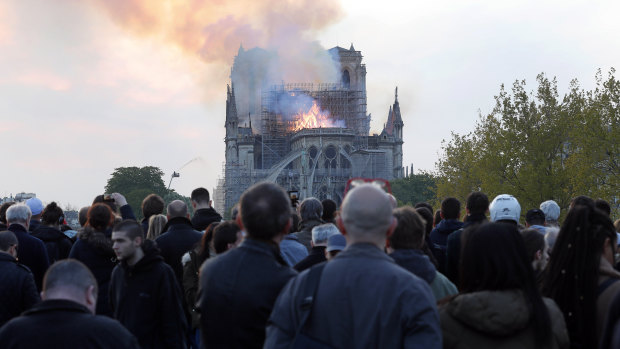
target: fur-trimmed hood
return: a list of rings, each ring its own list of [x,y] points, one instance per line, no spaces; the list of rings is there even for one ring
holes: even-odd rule
[[[102,232],[96,231],[90,227],[87,226],[79,235],[79,239],[83,240],[102,254],[116,256],[112,247],[111,233],[107,232]]]

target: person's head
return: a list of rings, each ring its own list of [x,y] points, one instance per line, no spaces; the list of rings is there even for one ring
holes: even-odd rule
[[[328,261],[335,257],[340,252],[346,248],[346,238],[341,234],[336,234],[329,237],[325,251],[325,256]]]
[[[599,198],[594,201],[594,206],[609,216],[611,215],[611,208],[609,203],[603,199]]]
[[[594,200],[593,199],[589,197],[584,195],[580,195],[573,198],[570,203],[569,209],[571,209],[575,206],[579,205],[586,206],[594,206],[595,204]]]
[[[116,213],[118,208],[116,204],[114,199],[110,198],[109,195],[99,195],[94,198],[94,199],[91,205],[91,206],[100,203],[106,204],[112,211],[112,212]]]
[[[408,206],[406,206],[393,210],[393,214],[397,221],[397,226],[392,234],[388,239],[390,247],[395,250],[402,249],[414,249],[419,250],[423,247],[426,229],[426,223],[422,217],[418,214],[416,210]],[[425,208],[420,208],[427,211]]]
[[[434,215],[433,222],[433,227],[437,226],[441,221],[442,219],[441,210],[437,210]]]
[[[532,263],[533,271],[542,271],[546,266],[548,262],[549,258],[548,252],[548,248],[547,244],[545,240],[545,236],[537,230],[533,229],[524,229],[521,233],[523,238],[526,250],[527,256]]]
[[[49,203],[43,210],[41,217],[41,223],[48,226],[59,226],[63,224],[64,220],[64,215],[63,210],[54,202]]]
[[[206,189],[201,187],[193,190],[190,197],[193,208],[196,209],[210,207],[211,203],[209,191]]]
[[[552,250],[543,286],[543,293],[555,301],[565,315],[568,332],[572,338],[580,338],[582,347],[596,347],[598,341],[595,326],[591,325],[596,322],[596,311],[599,270],[602,263],[614,265],[614,255],[617,250],[617,236],[610,218],[593,206],[594,205],[575,205],[569,211],[563,223]]]
[[[252,186],[243,193],[240,200],[240,217],[237,218],[237,222],[250,238],[261,240],[276,240],[280,239],[288,232],[291,223],[290,208],[290,201],[288,196],[284,190],[275,183],[267,182],[261,182]]]
[[[98,292],[98,285],[97,281],[89,269],[80,261],[73,259],[65,259],[55,263],[49,268],[45,274],[43,282],[43,288],[41,295],[43,300],[60,299],[71,300],[85,306],[95,315]]]
[[[559,206],[554,200],[548,200],[541,203],[539,208],[542,210],[545,216],[545,224],[548,226],[559,226],[558,222],[560,215],[561,210]]]
[[[35,219],[36,220],[40,219],[44,206],[41,200],[35,197],[29,199],[25,202],[28,207],[30,208],[32,215],[31,219]]]
[[[326,246],[329,238],[333,235],[340,234],[340,232],[334,224],[330,223],[318,225],[312,228],[311,234],[312,240],[312,246]]]
[[[433,228],[433,219],[434,219],[432,211],[430,210],[426,207],[419,207],[415,209],[416,211],[422,218],[425,222],[425,236],[429,238],[431,232]]]
[[[180,200],[173,200],[167,207],[167,216],[168,220],[170,220],[174,218],[182,217],[189,218],[189,214],[187,205],[184,201]]]
[[[486,214],[489,208],[489,200],[486,194],[482,192],[476,191],[478,192],[473,192],[469,194],[466,200],[466,209],[469,215],[475,215]]]
[[[507,194],[502,194],[497,196],[496,196],[489,206],[490,216],[490,220],[493,222],[503,222],[510,223],[515,225],[519,223],[521,208],[519,203],[515,197],[511,195]]]
[[[337,209],[337,205],[336,202],[330,199],[326,199],[322,201],[321,200],[322,210],[323,212],[321,217],[323,221],[328,222],[334,222],[336,214]]]
[[[87,214],[87,220],[86,225],[94,229],[94,230],[102,232],[113,225],[115,216],[111,208],[107,205],[103,203],[98,203],[91,206],[90,207]]]
[[[241,231],[239,227],[235,222],[231,221],[225,221],[217,225],[213,230],[213,246],[216,254],[220,254],[225,252],[232,248],[236,247],[240,244],[242,240],[242,236]]]
[[[451,197],[447,197],[449,198],[444,199],[441,204],[441,208],[440,212],[443,219],[459,219],[460,213],[461,205],[458,199]]]
[[[461,253],[460,290],[463,294],[484,291],[521,290],[531,310],[530,318],[538,343],[545,343],[549,337],[551,329],[549,315],[537,287],[533,270],[527,254],[523,239],[519,233],[516,225],[497,223],[484,223],[466,232],[463,236],[464,240]]]
[[[142,202],[141,207],[144,218],[149,219],[151,216],[161,214],[163,213],[165,204],[163,198],[156,194],[151,194],[146,196]]]
[[[11,206],[7,209],[6,214],[7,225],[13,224],[17,224],[21,225],[27,229],[28,229],[30,220],[32,215],[29,207],[23,203],[19,203]]]
[[[214,252],[213,243],[214,230],[221,222],[217,221],[209,224],[205,229],[205,231],[200,241],[200,247],[198,257],[200,263],[204,262],[210,256],[212,251]]]
[[[427,202],[417,202],[414,207],[416,210],[421,207],[423,207],[427,209],[432,213],[434,210],[432,206]],[[432,223],[432,220],[431,221]]]
[[[142,256],[142,245],[144,238],[142,228],[140,224],[133,220],[124,220],[114,226],[112,233],[112,240],[113,244],[112,247],[118,259],[127,263],[130,265],[134,265]]]
[[[88,212],[90,208],[90,206],[85,206],[80,209],[78,213],[78,218],[80,226],[84,227],[86,225],[88,218]]]
[[[533,225],[539,225],[541,226],[545,224],[545,216],[543,211],[535,208],[536,209],[531,209],[527,211],[526,216],[526,226],[529,227]]]
[[[389,199],[385,192],[374,185],[370,184],[363,184],[356,187],[347,193],[341,207],[341,214],[337,220],[341,232],[346,237],[349,244],[360,242],[372,243],[381,248],[385,247],[386,239],[393,231],[396,226],[396,220],[392,215],[392,211]]]
[[[166,216],[162,214],[155,214],[150,217],[148,221],[149,225],[148,224],[148,229],[146,237],[147,239],[154,240],[161,235],[166,224],[168,220]]]
[[[0,223],[7,224],[6,216],[6,212],[9,207],[14,204],[16,203],[14,202],[5,202],[7,203],[3,203],[0,207]]]
[[[0,252],[7,253],[15,258],[17,257],[18,241],[16,237],[13,232],[9,231],[0,231]]]
[[[320,201],[314,197],[310,197],[303,200],[299,207],[299,213],[302,221],[315,220],[321,220],[323,208]]]

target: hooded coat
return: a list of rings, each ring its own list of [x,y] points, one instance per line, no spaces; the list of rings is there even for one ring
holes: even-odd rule
[[[111,316],[111,311],[109,307],[108,290],[112,271],[117,263],[116,255],[112,247],[111,232],[98,232],[89,227],[85,227],[81,234],[69,253],[69,258],[73,258],[78,260],[85,264],[93,274],[97,280],[99,289],[97,303],[96,314],[103,315]]]
[[[196,210],[191,220],[191,223],[195,229],[199,231],[203,231],[212,223],[221,221],[222,219],[221,215],[217,212],[211,207],[205,208]]]
[[[123,261],[114,268],[110,285],[110,304],[114,317],[118,320],[132,333],[136,336],[140,345],[143,349],[154,348],[186,348],[186,337],[187,323],[183,308],[181,291],[173,271],[170,266],[165,263],[153,241],[144,240],[142,247],[145,256],[132,266]]]
[[[440,306],[439,311],[444,342],[444,348],[490,348],[494,349],[513,348],[536,348],[534,329],[530,321],[530,313],[527,301],[520,290],[506,290],[504,291],[483,291],[458,295],[448,303]],[[563,315],[554,301],[548,298],[542,298],[548,310],[551,323],[551,333],[549,345],[540,348],[569,348],[569,340]]]
[[[442,274],[438,272],[428,257],[421,250],[409,249],[398,249],[389,255],[399,265],[427,282],[431,288],[431,289],[436,300],[438,301],[448,296],[454,295],[458,293],[457,287]]]
[[[53,227],[42,225],[40,225],[37,229],[33,231],[31,235],[43,241],[47,250],[50,265],[59,260],[68,258],[70,252],[73,244],[71,240],[63,233],[59,230]]]

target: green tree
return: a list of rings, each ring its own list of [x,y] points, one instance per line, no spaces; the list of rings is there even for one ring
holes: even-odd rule
[[[525,81],[516,81],[508,93],[502,84],[499,94],[495,97],[496,105],[490,114],[480,116],[473,132],[465,135],[452,134],[452,139],[442,144],[443,153],[436,164],[438,197],[454,196],[463,201],[471,191],[481,190],[491,198],[504,192],[516,196],[524,211],[537,206],[544,200],[553,199],[564,209],[568,208],[571,198],[577,195],[589,195],[606,199],[618,210],[619,146],[618,108],[619,102],[618,84],[611,70],[608,80],[603,82],[599,72],[597,76],[597,88],[593,91],[583,91],[576,80],[571,81],[570,92],[560,100],[555,79],[549,80],[543,73],[537,76],[538,87],[535,92],[527,93]]]
[[[420,174],[415,174],[405,178],[390,181],[390,184],[393,194],[397,199],[399,206],[408,205],[412,206],[419,202],[425,201],[433,204],[436,196],[436,187],[435,178],[429,173],[422,173]]]
[[[141,208],[141,204],[144,198],[150,194],[154,193],[162,197],[167,204],[174,200],[179,199],[186,202],[191,211],[190,199],[179,194],[172,190],[167,190],[163,180],[163,171],[157,167],[151,166],[143,167],[122,167],[116,168],[109,178],[105,187],[105,192],[110,193],[117,192],[123,194],[133,209],[137,219],[140,220],[144,217]]]

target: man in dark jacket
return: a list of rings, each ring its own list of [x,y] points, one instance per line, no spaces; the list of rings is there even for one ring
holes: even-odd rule
[[[469,227],[487,221],[486,214],[488,212],[489,204],[488,196],[481,192],[471,192],[466,200],[466,211],[467,215],[464,221],[463,227],[449,235],[447,242],[446,261],[446,275],[451,282],[458,285],[459,281],[459,265],[461,246],[461,237],[464,230]]]
[[[194,229],[189,219],[189,215],[187,205],[182,200],[174,200],[167,206],[167,215],[168,221],[164,229],[165,233],[156,238],[156,242],[166,263],[171,266],[175,274],[180,285],[182,285],[183,272],[182,261],[182,256],[189,251],[200,241],[202,234]]]
[[[203,231],[212,223],[221,221],[222,219],[221,215],[212,208],[212,202],[210,199],[210,195],[207,189],[203,188],[198,188],[193,190],[190,197],[192,206],[194,210],[194,215],[191,220],[192,224],[195,230]]]
[[[72,240],[59,230],[64,221],[64,213],[60,207],[54,202],[52,202],[46,206],[41,216],[41,224],[30,234],[33,236],[43,241],[47,251],[50,265],[57,261],[68,257],[72,247]]]
[[[336,226],[330,223],[315,226],[312,230],[312,249],[307,257],[302,260],[295,265],[294,269],[300,272],[322,262],[327,261],[325,251],[327,244],[329,238],[334,235],[340,235],[340,232]]]
[[[320,225],[324,223],[321,218],[323,209],[320,201],[314,197],[310,197],[303,200],[299,207],[299,212],[301,220],[299,227],[300,230],[295,234],[300,242],[307,248],[309,253],[311,252],[312,248],[311,242],[312,238],[312,229],[316,226]]]
[[[16,237],[11,231],[0,231],[0,300],[0,327],[41,300],[37,291],[32,273],[26,266],[19,264],[15,258],[17,256],[18,242]]]
[[[437,224],[430,234],[431,249],[437,261],[439,273],[445,273],[446,265],[446,260],[447,240],[450,234],[457,230],[462,228],[463,222],[459,221],[461,205],[459,201],[456,198],[450,197],[443,200],[441,204],[440,215],[442,220]]]
[[[136,338],[117,321],[107,317],[94,315],[97,295],[97,282],[86,266],[75,260],[64,260],[54,264],[46,274],[44,289],[42,293],[43,301],[24,313],[19,317],[12,320],[0,329],[0,346],[6,349],[29,348],[120,348],[135,349],[139,348]]]
[[[347,240],[347,248],[324,265],[312,304],[312,313],[303,333],[309,337],[336,348],[442,348],[442,337],[435,300],[427,283],[394,263],[383,251],[386,245],[386,239],[396,227],[396,221],[392,215],[392,207],[386,193],[372,184],[362,184],[348,192],[342,204],[341,216],[337,220],[340,230]],[[280,293],[270,318],[264,348],[289,348],[303,315],[302,303],[306,304],[309,275],[314,271],[315,266],[290,281]],[[315,287],[310,287],[311,295]]]
[[[291,222],[289,198],[282,188],[273,183],[263,182],[250,187],[240,198],[240,211],[236,222],[248,234],[240,246],[214,258],[207,259],[202,268],[200,279],[199,301],[201,312],[201,332],[205,347],[212,348],[262,348],[265,337],[265,326],[274,303],[281,289],[296,272],[286,265],[279,252],[278,244],[289,230]]]
[[[125,327],[137,337],[142,348],[186,348],[186,336],[187,324],[182,303],[182,293],[172,270],[163,260],[159,253],[156,245],[152,241],[144,239],[142,229],[139,223],[129,220],[116,224],[112,234],[113,248],[118,258],[122,262],[113,269],[110,287],[110,302],[114,317],[120,321]]]
[[[28,231],[31,215],[29,207],[24,204],[15,204],[8,208],[6,213],[7,221],[9,225],[8,230],[14,233],[18,240],[19,245],[17,258],[19,262],[27,266],[33,273],[38,290],[41,290],[43,277],[49,265],[49,258],[44,244],[41,240],[31,236]]]

